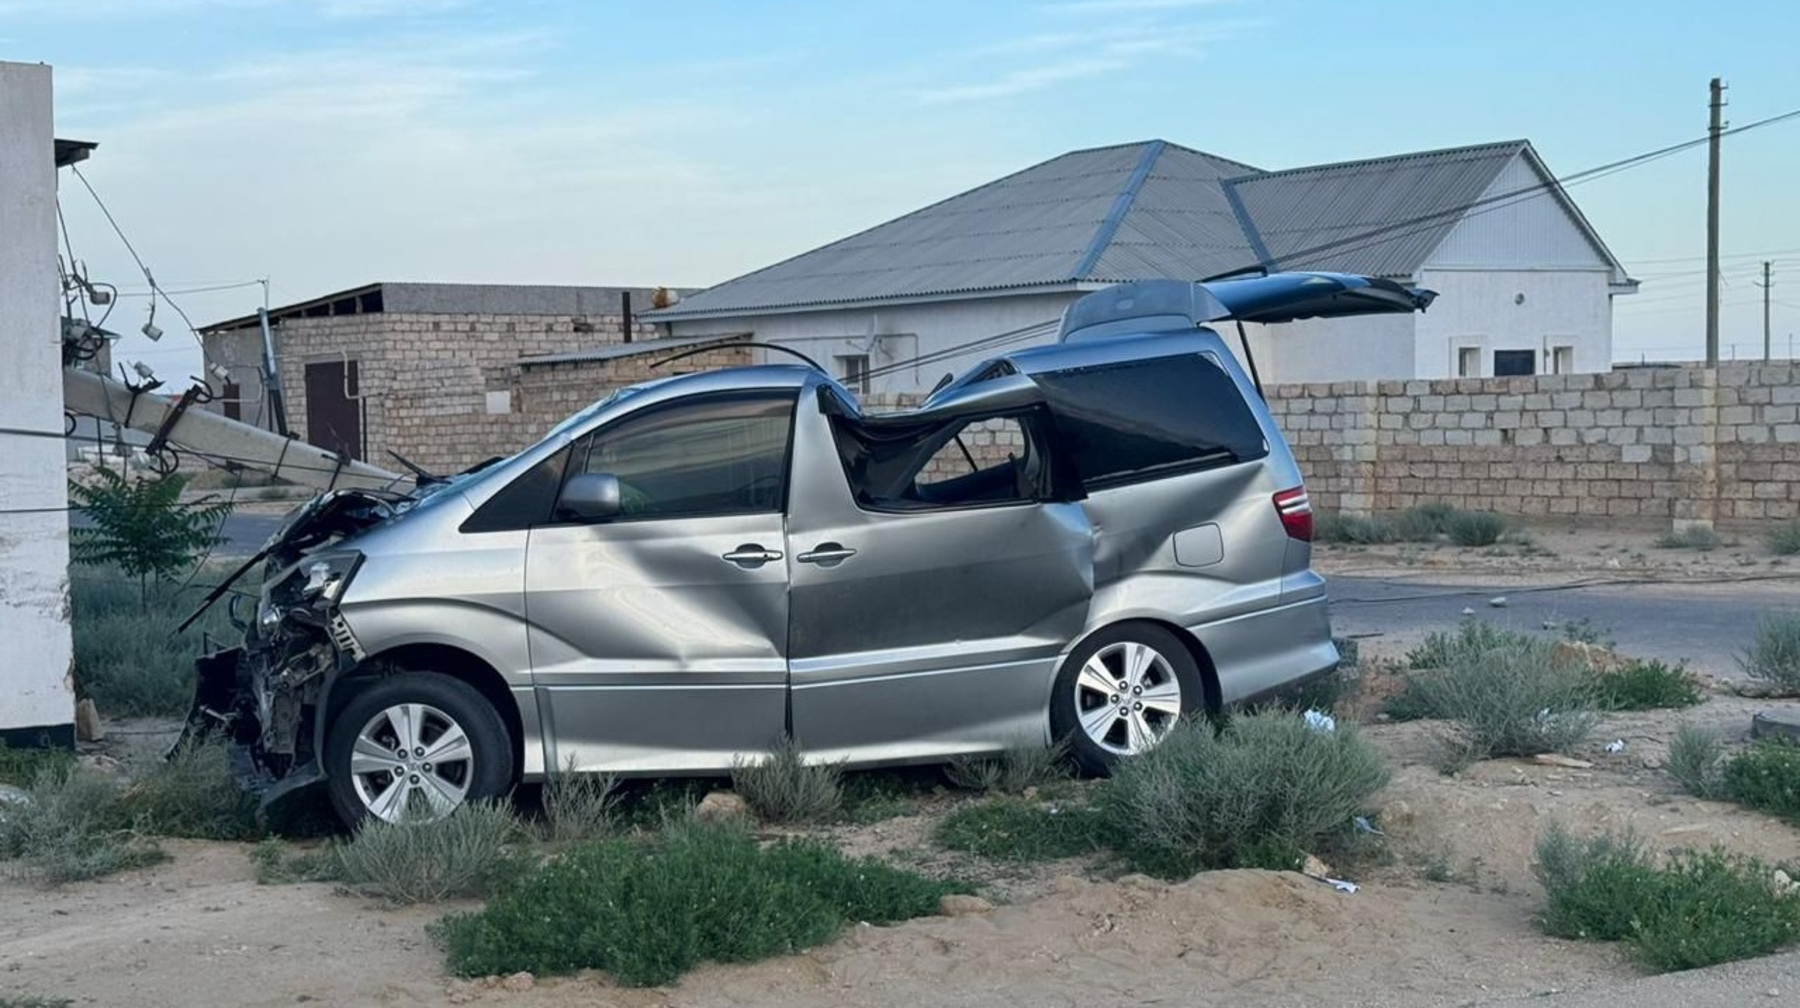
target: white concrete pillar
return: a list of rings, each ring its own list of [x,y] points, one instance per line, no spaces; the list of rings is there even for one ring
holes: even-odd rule
[[[0,739],[11,745],[34,744],[46,736],[55,744],[72,744],[74,703],[70,672],[72,649],[68,615],[68,517],[61,509],[19,513],[19,509],[59,509],[66,504],[64,444],[60,439],[0,433]],[[0,428],[61,433],[63,426],[55,220],[56,171],[54,158],[51,67],[0,61]]]

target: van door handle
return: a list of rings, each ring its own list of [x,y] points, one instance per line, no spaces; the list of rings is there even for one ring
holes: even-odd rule
[[[777,550],[766,549],[759,544],[742,544],[731,552],[722,555],[722,559],[737,565],[744,569],[756,569],[767,563],[782,559],[783,553]]]
[[[795,560],[804,563],[810,563],[826,568],[834,567],[856,554],[856,550],[848,548],[836,542],[826,542],[820,544],[812,550],[798,555]]]

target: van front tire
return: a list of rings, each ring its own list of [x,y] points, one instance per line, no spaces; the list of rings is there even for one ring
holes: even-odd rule
[[[502,796],[510,786],[514,769],[513,746],[500,715],[475,687],[451,677],[427,672],[407,672],[376,679],[361,687],[337,712],[327,732],[323,766],[333,807],[342,821],[353,828],[371,817],[391,821],[429,821],[444,817],[466,802]]]

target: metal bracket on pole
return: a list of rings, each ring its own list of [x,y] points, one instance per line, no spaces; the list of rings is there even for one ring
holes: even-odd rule
[[[200,386],[190,386],[181,396],[172,408],[166,413],[151,440],[144,450],[147,455],[155,456],[161,453],[166,447],[173,428],[183,415],[203,394]]]

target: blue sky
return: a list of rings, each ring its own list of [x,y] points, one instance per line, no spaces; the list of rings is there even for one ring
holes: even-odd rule
[[[166,289],[269,278],[277,304],[379,279],[707,286],[1073,148],[1159,137],[1269,169],[1526,136],[1561,174],[1704,134],[1707,78],[1724,75],[1737,124],[1800,107],[1800,6],[1787,2],[1315,2],[1311,0],[1100,0],[724,3],[417,0],[0,0],[0,57],[56,66],[58,133],[103,144],[84,169]],[[1702,326],[1705,153],[1700,149],[1575,188],[1572,195],[1645,288],[1620,302],[1615,329],[1620,357],[1697,356]],[[1750,284],[1762,258],[1776,260],[1776,342],[1800,333],[1800,119],[1726,140],[1724,342],[1745,356],[1760,352],[1760,292]],[[78,184],[65,174],[63,198],[76,251],[97,276],[137,291],[129,260]],[[169,372],[196,368],[192,340],[129,338],[121,352]],[[253,288],[177,297],[199,324],[253,309],[261,294]],[[145,302],[135,298],[113,320],[135,331]]]

